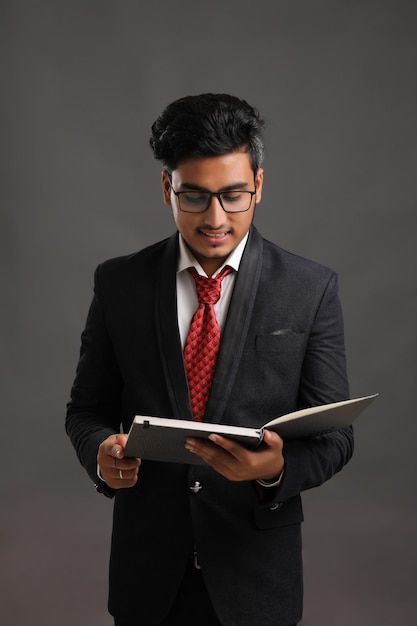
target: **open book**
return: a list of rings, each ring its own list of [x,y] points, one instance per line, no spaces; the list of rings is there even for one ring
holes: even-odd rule
[[[207,438],[212,433],[230,437],[248,447],[255,448],[262,442],[264,429],[276,431],[283,439],[296,439],[317,436],[350,426],[360,414],[379,394],[369,396],[303,409],[278,417],[259,428],[254,428],[184,420],[136,415],[132,424],[124,451],[125,456],[136,457],[149,460],[193,464],[205,464],[201,458],[185,449],[185,441],[187,437]]]

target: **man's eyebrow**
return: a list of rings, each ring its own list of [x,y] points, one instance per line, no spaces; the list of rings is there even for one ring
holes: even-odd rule
[[[212,193],[218,193],[242,189],[245,187],[248,187],[249,183],[245,182],[237,182],[230,185],[221,188],[216,192]],[[184,182],[178,187],[181,189],[186,189],[195,191],[208,192],[210,193],[212,191],[207,188],[197,185],[193,183]]]

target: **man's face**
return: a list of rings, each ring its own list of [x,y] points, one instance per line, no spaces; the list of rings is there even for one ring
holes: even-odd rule
[[[193,159],[180,164],[171,174],[171,181],[165,170],[162,175],[162,184],[165,203],[172,207],[173,215],[177,227],[188,247],[206,272],[209,277],[221,266],[226,258],[240,242],[247,232],[253,220],[255,205],[260,202],[263,182],[263,169],[259,169],[254,177],[249,155],[243,152],[234,152],[226,155],[199,159]],[[171,190],[178,192],[190,190],[217,192],[235,190],[255,191],[249,211],[235,213],[225,212],[216,197],[212,197],[211,202],[207,210],[201,213],[189,213],[179,210],[178,199]]]

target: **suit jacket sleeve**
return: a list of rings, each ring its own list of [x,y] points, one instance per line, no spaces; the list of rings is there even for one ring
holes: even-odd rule
[[[100,290],[100,275],[101,265],[95,271],[94,284],[94,294],[88,315],[85,329],[82,334],[80,357],[67,411],[66,430],[76,450],[79,459],[93,481],[97,484],[97,454],[99,445],[110,435],[120,432],[120,397],[122,382],[110,336],[107,331]]]

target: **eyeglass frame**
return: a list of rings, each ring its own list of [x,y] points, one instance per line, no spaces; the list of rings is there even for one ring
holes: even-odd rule
[[[197,214],[202,213],[208,210],[212,201],[214,195],[215,196],[223,210],[227,213],[240,213],[249,211],[252,205],[253,197],[258,191],[251,191],[239,189],[231,189],[226,191],[218,192],[214,192],[192,189],[178,192],[174,190],[174,189],[170,180],[171,190],[174,194],[178,200],[178,207],[180,211],[185,212],[191,214]],[[234,211],[227,210],[224,206],[222,202],[221,195],[229,193],[234,191],[238,191],[242,193],[250,194],[251,197],[249,205],[247,209]],[[208,194],[208,201],[206,206],[203,210],[193,211],[189,211],[185,210],[181,207],[181,203],[180,196],[183,194],[191,193],[189,192]]]

